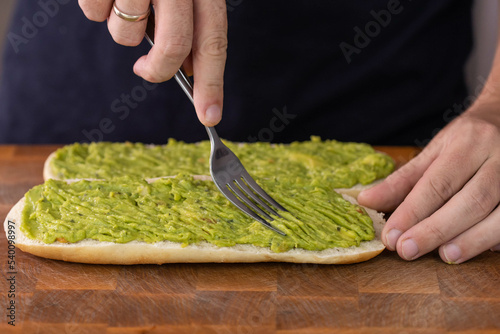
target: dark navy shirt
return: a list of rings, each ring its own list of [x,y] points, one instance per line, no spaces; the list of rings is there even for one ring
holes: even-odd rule
[[[449,121],[449,110],[466,99],[467,93],[464,81],[464,64],[472,47],[471,26],[471,0],[371,0],[228,0],[229,40],[225,80],[224,116],[217,130],[221,136],[230,140],[287,142],[307,139],[313,135],[345,141],[360,141],[375,144],[422,145]],[[0,143],[68,143],[76,141],[137,141],[149,143],[165,143],[169,137],[187,141],[208,139],[205,130],[198,121],[192,105],[173,80],[160,84],[147,83],[132,73],[133,63],[150,49],[146,42],[134,48],[114,44],[105,24],[86,20],[76,1],[62,0],[33,1],[18,0],[5,47],[0,87]]]

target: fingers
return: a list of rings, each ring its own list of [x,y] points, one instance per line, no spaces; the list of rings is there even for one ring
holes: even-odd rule
[[[148,81],[153,82],[162,82],[172,78],[189,54],[192,48],[193,28],[193,8],[191,0],[170,0],[168,1],[157,1],[155,5],[155,44],[147,55],[140,58],[134,65],[134,72]]]
[[[397,242],[397,251],[402,258],[411,260],[429,252],[441,245],[445,244],[455,237],[463,243],[459,246],[454,242],[442,248],[442,256],[448,262],[464,261],[473,256],[496,245],[500,240],[500,234],[494,234],[495,227],[491,231],[489,236],[485,235],[476,239],[470,238],[479,232],[483,232],[494,223],[489,215],[498,204],[500,199],[500,188],[497,183],[492,181],[500,177],[500,170],[495,170],[498,163],[488,160],[467,184],[440,209],[434,213],[406,231]],[[467,241],[467,247],[461,250],[464,245],[464,240]]]
[[[438,155],[427,168],[410,192],[389,219],[382,234],[383,241],[389,249],[395,249],[402,258],[412,260],[439,247],[439,253],[443,260],[449,263],[460,263],[469,259],[488,249],[498,250],[500,242],[499,212],[500,194],[499,182],[500,178],[500,133],[496,126],[478,119],[461,117],[442,131],[441,139],[437,141]]]
[[[389,212],[395,209],[404,199],[437,156],[439,152],[436,144],[428,147],[416,157],[387,177],[383,182],[376,186],[361,192],[358,196],[358,202],[362,205],[385,212]]]
[[[500,207],[497,207],[489,216],[446,244],[440,247],[439,254],[443,261],[456,264],[461,263],[478,255],[489,248],[493,251],[500,251]]]
[[[195,82],[193,95],[195,108],[200,121],[207,126],[214,126],[220,121],[222,113],[223,95],[223,77],[226,58],[227,40],[227,18],[225,0],[170,0],[168,1],[155,1],[155,44],[147,55],[140,58],[134,65],[134,72],[138,75],[151,82],[163,82],[173,77],[183,63],[188,74],[193,74]],[[143,40],[147,21],[129,22],[117,16],[113,11],[110,16],[113,4],[113,0],[79,0],[81,7],[87,17],[93,20],[102,21],[109,17],[108,22],[108,28],[113,38],[117,43],[128,46],[138,45]],[[150,0],[116,0],[116,6],[121,12],[131,15],[140,15],[148,11]]]
[[[428,217],[437,210],[465,185],[483,163],[486,157],[480,154],[474,154],[466,150],[456,150],[449,153],[444,153],[429,166],[422,177],[401,204],[390,217],[382,233],[382,237],[389,250],[396,250],[396,243],[402,233],[406,231],[416,224]],[[464,165],[464,161],[469,162]]]
[[[136,46],[140,44],[144,37],[147,21],[147,20],[132,22],[127,21],[119,17],[113,12],[110,13],[108,23],[108,30],[116,43],[127,46]],[[145,13],[149,10],[150,0],[116,0],[115,4],[117,9],[122,12],[131,15],[140,15]]]
[[[106,20],[110,15],[112,8],[113,0],[79,0],[78,2],[80,7],[88,19],[93,21],[102,22]]]
[[[194,90],[195,109],[201,122],[207,126],[215,126],[220,120],[222,115],[223,93],[223,77],[226,58],[227,40],[227,16],[224,0],[194,0],[194,19],[196,23],[195,27],[193,44],[192,59],[192,63],[195,83]]]
[[[130,22],[120,18],[112,12],[114,0],[79,0],[79,5],[88,19],[95,21],[102,22],[109,18],[108,23],[108,29],[114,41],[121,45],[130,46],[135,46],[141,43],[145,32],[147,21],[145,20],[137,22]],[[116,7],[122,12],[131,15],[141,15],[149,10],[150,0],[116,0]]]
[[[360,203],[380,209],[387,210],[401,203],[388,220],[382,234],[382,239],[388,249],[397,251],[402,258],[412,260],[439,247],[441,256],[447,263],[460,263],[488,249],[500,250],[500,235],[497,231],[498,219],[497,207],[500,200],[500,188],[497,183],[500,178],[500,161],[498,154],[499,133],[496,127],[478,119],[462,117],[445,128],[418,157],[395,173],[379,186],[363,193],[358,198]]]

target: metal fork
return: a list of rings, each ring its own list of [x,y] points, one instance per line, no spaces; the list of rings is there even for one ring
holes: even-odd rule
[[[277,211],[288,211],[278,203],[262,189],[248,173],[239,159],[220,139],[214,127],[205,127],[211,142],[210,169],[211,175],[215,184],[222,194],[232,203],[241,210],[270,229],[284,236],[287,234],[274,227],[268,222],[273,220],[270,214],[281,217]],[[189,78],[181,67],[175,75],[176,80],[190,100],[194,105],[193,94],[193,84]],[[154,43],[154,15],[149,15],[145,38],[153,47]]]

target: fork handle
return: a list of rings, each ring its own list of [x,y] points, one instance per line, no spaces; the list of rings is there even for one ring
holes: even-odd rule
[[[174,76],[177,82],[193,104],[194,104],[193,93],[193,85],[190,79],[185,72],[182,67],[181,67]],[[205,126],[207,132],[211,140],[215,142],[220,141],[221,141],[214,127],[209,127]]]
[[[174,77],[175,78],[177,82],[181,87],[184,92],[188,97],[193,104],[194,106],[193,91],[193,85],[190,79],[185,72],[182,67],[177,71],[177,72]]]
[[[174,76],[177,82],[193,104],[194,104],[193,93],[193,85],[190,79],[182,68],[182,66]],[[212,142],[219,142],[221,141],[214,127],[209,127],[205,126],[207,132]]]

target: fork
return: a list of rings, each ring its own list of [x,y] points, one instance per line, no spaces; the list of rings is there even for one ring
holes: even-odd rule
[[[281,217],[277,211],[287,211],[284,207],[277,202],[260,187],[247,171],[239,159],[221,140],[214,127],[205,127],[211,142],[210,167],[210,173],[215,184],[220,191],[228,200],[242,211],[268,228],[286,237],[285,233],[271,225],[268,221],[274,221],[270,214]],[[181,67],[174,76],[176,80],[190,100],[194,105],[193,92],[193,85],[190,79]],[[149,15],[145,38],[152,47],[154,44],[154,15]]]

